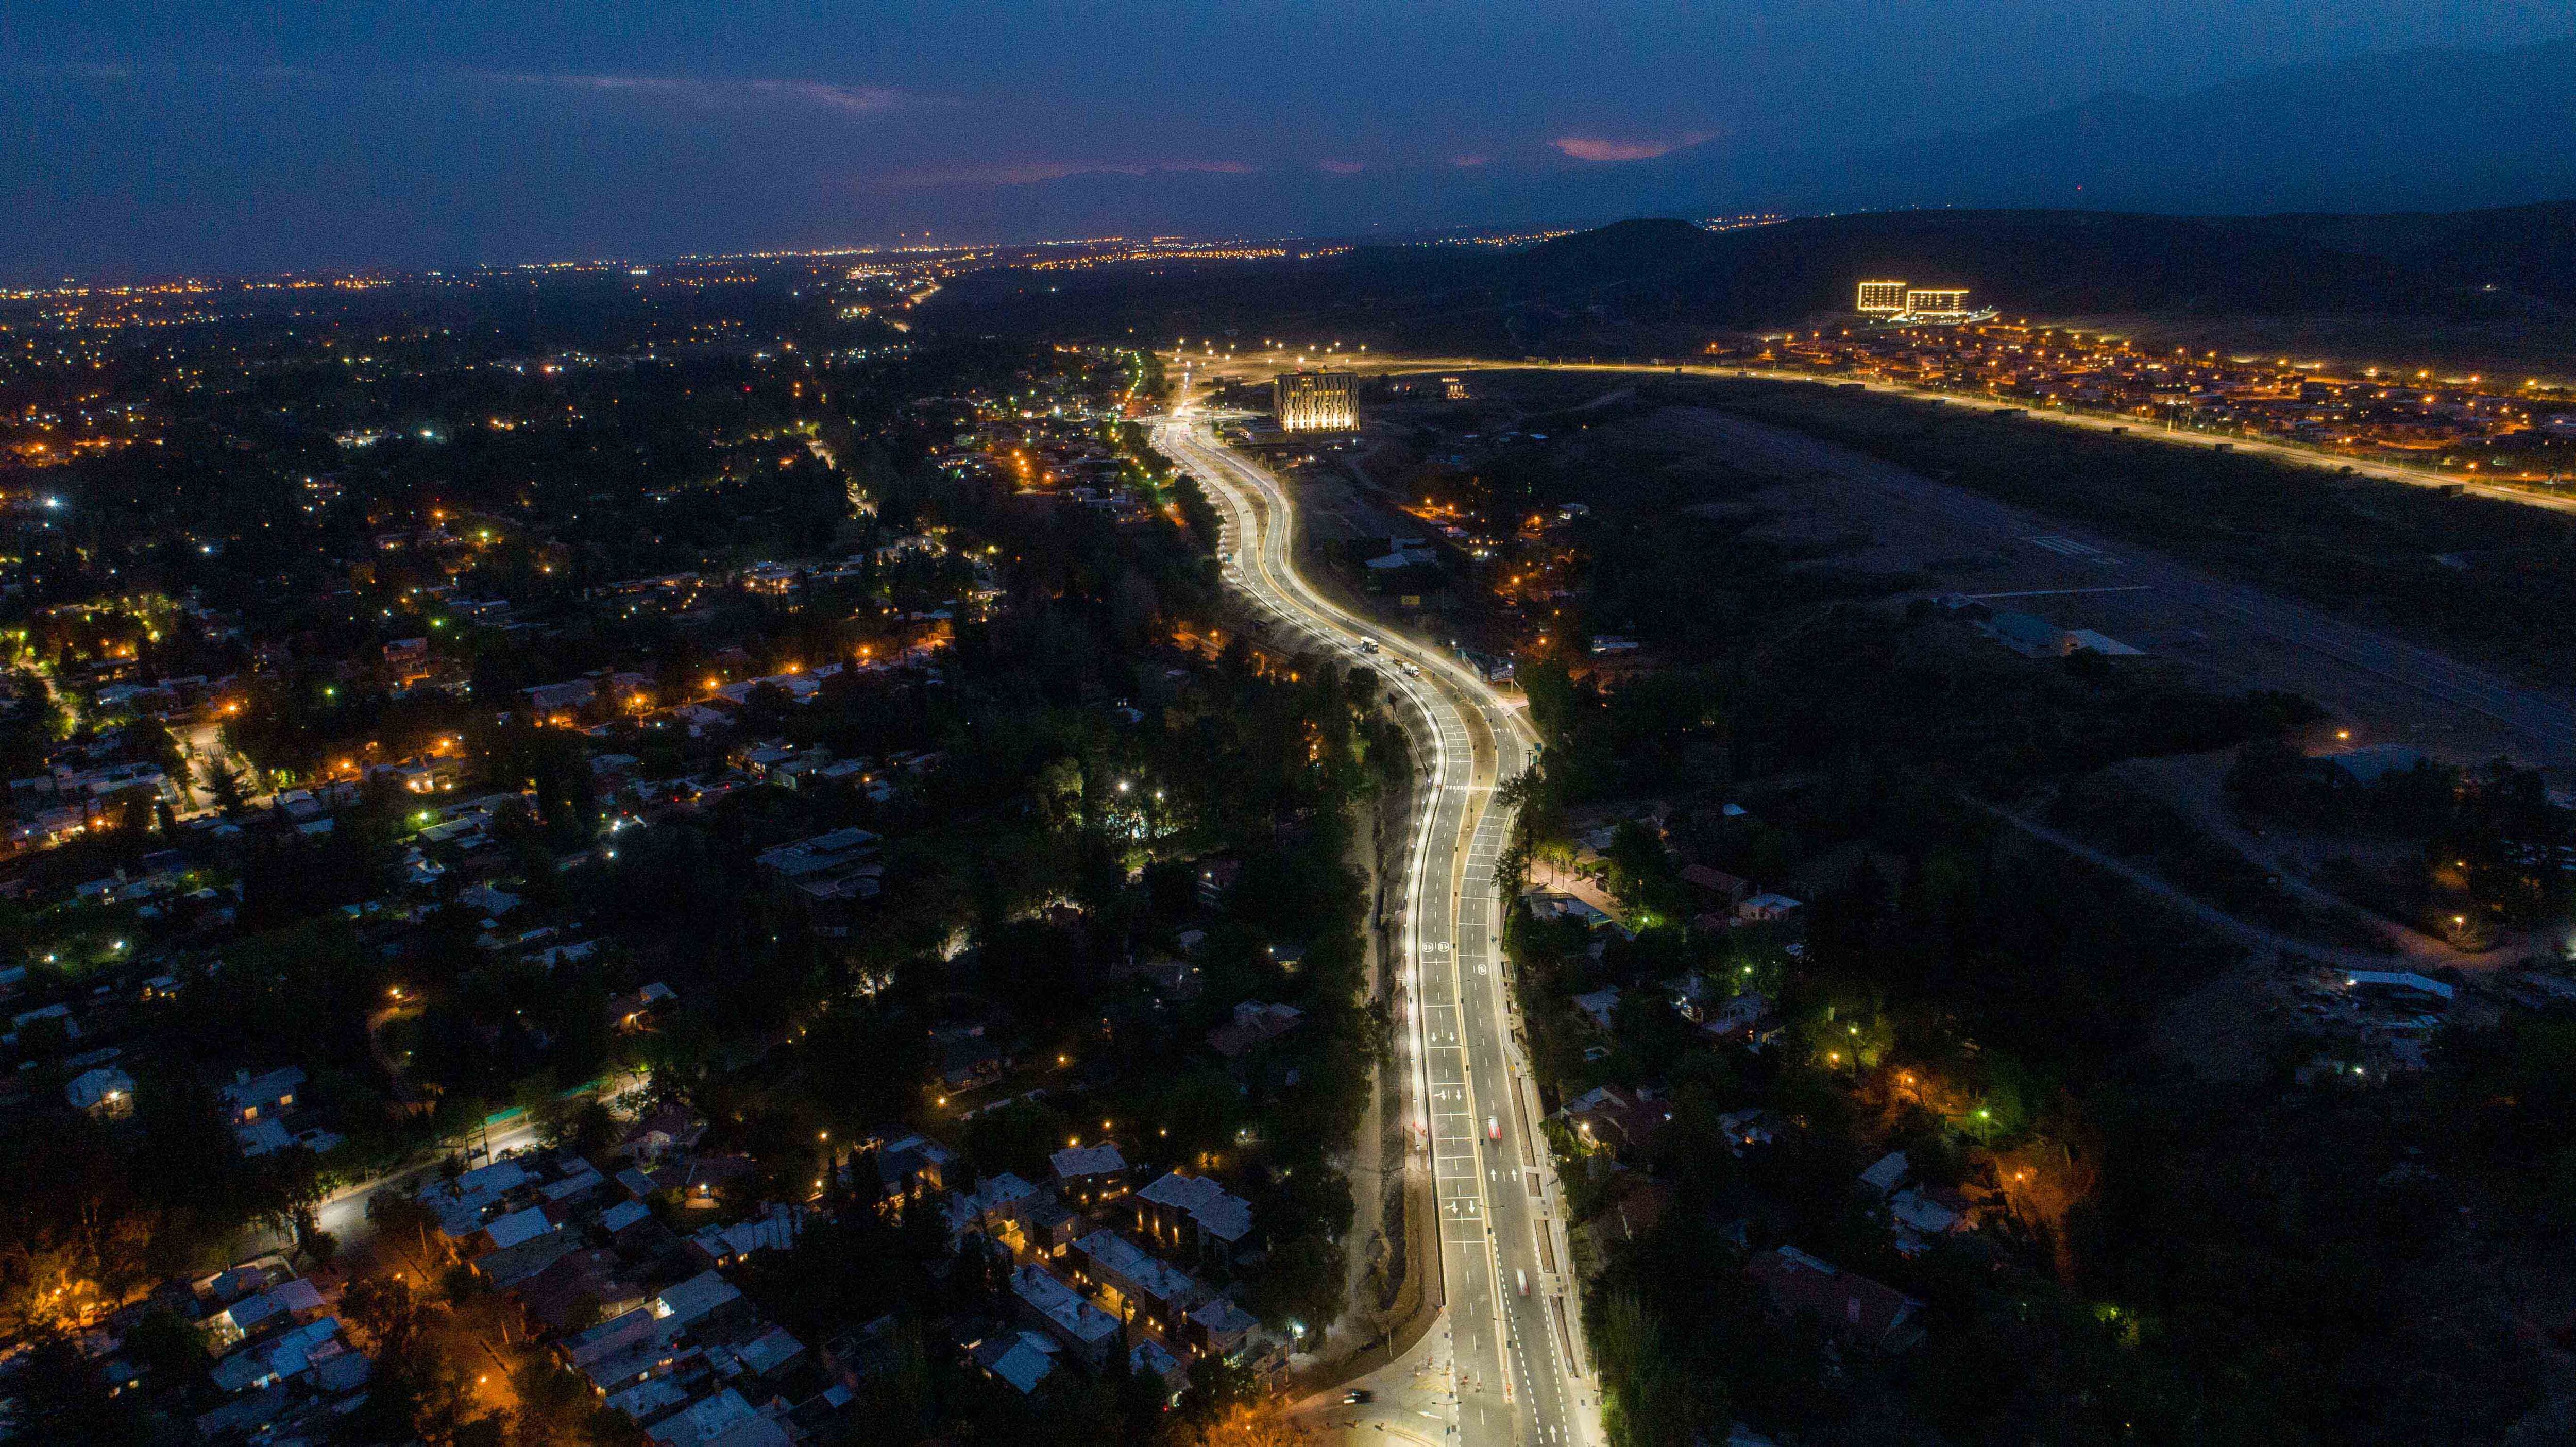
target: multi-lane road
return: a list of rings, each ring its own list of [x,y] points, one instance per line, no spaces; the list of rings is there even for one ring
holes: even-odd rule
[[[2576,497],[2466,479],[2434,470],[2357,458],[2265,438],[2232,436],[2191,429],[2169,430],[2135,418],[1922,387],[1878,378],[1687,362],[1606,362],[1337,353],[1308,359],[1283,350],[1173,359],[1205,367],[1207,376],[1251,376],[1287,370],[1292,359],[1365,373],[1507,371],[1591,372],[1612,376],[1686,376],[1838,385],[1916,400],[2020,416],[2034,422],[2123,434],[2134,440],[2206,448],[2223,444],[2240,453],[2255,454],[2298,465],[2425,487],[2456,490],[2551,511],[2576,512]]]
[[[1394,1426],[1394,1435],[1417,1435],[1430,1417],[1444,1442],[1589,1447],[1600,1440],[1597,1388],[1584,1353],[1560,1188],[1538,1124],[1538,1103],[1499,948],[1504,904],[1493,875],[1511,821],[1496,799],[1496,783],[1519,773],[1536,753],[1536,739],[1521,713],[1444,650],[1359,617],[1310,586],[1293,562],[1294,506],[1278,477],[1215,441],[1204,418],[1187,400],[1153,428],[1154,445],[1202,484],[1226,525],[1227,580],[1265,612],[1272,645],[1374,668],[1406,713],[1417,756],[1417,803],[1404,883],[1402,1012],[1415,1170],[1428,1171],[1437,1215],[1444,1322],[1416,1355],[1450,1374],[1449,1391]],[[1409,1358],[1394,1370],[1425,1370]]]

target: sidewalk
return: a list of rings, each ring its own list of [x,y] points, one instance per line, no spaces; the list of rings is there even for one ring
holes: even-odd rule
[[[1527,885],[1575,898],[1598,910],[1623,929],[1628,929],[1624,909],[1595,882],[1570,869],[1564,869],[1546,861],[1532,861]]]

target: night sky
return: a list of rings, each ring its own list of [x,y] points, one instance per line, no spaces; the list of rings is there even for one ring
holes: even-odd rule
[[[2251,0],[2082,5],[2061,0],[1736,0],[1732,3],[1309,3],[1166,5],[267,3],[0,0],[0,272],[11,276],[382,263],[412,265],[887,241],[927,230],[956,241],[1064,234],[1068,180],[1138,227],[1261,220],[1337,181],[1470,209],[1495,179],[1638,165],[1668,151],[1862,145],[1987,126],[2116,90],[2167,94],[2289,65],[2420,46],[2510,47],[2569,33],[2564,3]]]

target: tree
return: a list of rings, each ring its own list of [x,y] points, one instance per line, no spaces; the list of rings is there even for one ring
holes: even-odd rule
[[[269,1216],[276,1228],[290,1235],[297,1248],[326,1263],[336,1250],[336,1241],[319,1229],[316,1209],[328,1193],[316,1153],[300,1144],[270,1153],[263,1161],[260,1185]]]
[[[430,1314],[405,1280],[373,1275],[350,1283],[338,1309],[372,1359],[374,1367],[367,1401],[353,1417],[354,1434],[361,1440],[402,1441],[414,1434],[436,1437],[454,1429],[466,1400],[467,1374],[439,1345]]]
[[[416,1197],[389,1187],[379,1190],[369,1197],[366,1207],[366,1218],[376,1229],[378,1239],[400,1248],[417,1251],[416,1268],[426,1272],[431,1261],[430,1230],[440,1223],[439,1213]]]
[[[111,1397],[94,1365],[72,1337],[51,1333],[40,1336],[12,1380],[17,1410],[12,1413],[13,1441],[44,1447],[117,1447],[121,1444],[140,1444],[149,1440],[132,1398]]]
[[[207,788],[215,806],[226,819],[236,819],[242,814],[245,804],[243,786],[237,772],[217,754],[208,756],[203,766],[207,782]]]
[[[1192,1360],[1187,1369],[1188,1382],[1179,1407],[1185,1421],[1203,1433],[1214,1431],[1222,1424],[1250,1411],[1258,1396],[1258,1383],[1249,1369],[1223,1358],[1210,1356]]]

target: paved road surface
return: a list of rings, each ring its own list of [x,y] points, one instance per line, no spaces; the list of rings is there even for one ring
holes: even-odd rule
[[[2576,512],[2576,496],[2477,482],[2427,469],[2353,458],[2287,443],[2185,430],[2167,431],[2150,420],[2074,411],[1872,379],[1765,368],[1626,362],[1568,362],[1340,353],[1307,362],[1374,374],[1390,372],[1555,371],[1634,375],[1681,375],[1860,386],[1874,392],[1982,410],[2009,410],[2040,422],[2106,432],[2116,430],[2136,439],[2204,449],[2224,442],[2237,452],[2257,454],[2292,463],[2426,487],[2457,487],[2474,494],[2553,511]],[[1238,377],[1278,372],[1294,365],[1292,353],[1271,352],[1187,359],[1214,375]]]
[[[1230,581],[1270,613],[1273,642],[1372,666],[1414,715],[1417,761],[1426,771],[1405,887],[1403,1024],[1407,1027],[1418,1147],[1426,1147],[1439,1220],[1446,1319],[1421,1351],[1388,1372],[1447,1369],[1453,1391],[1446,1401],[1397,1409],[1407,1423],[1376,1413],[1369,1436],[1415,1431],[1429,1441],[1588,1447],[1600,1441],[1597,1396],[1583,1351],[1560,1192],[1543,1140],[1498,946],[1503,904],[1492,877],[1509,822],[1492,804],[1496,781],[1523,770],[1536,747],[1527,723],[1482,681],[1443,651],[1364,620],[1321,596],[1296,570],[1291,553],[1292,506],[1276,476],[1218,445],[1188,401],[1154,428],[1155,445],[1202,483],[1226,524]],[[1367,637],[1381,640],[1381,653],[1362,652]]]
[[[389,1172],[346,1185],[316,1208],[317,1227],[330,1233],[343,1251],[371,1242],[375,1231],[366,1214],[366,1203],[380,1190],[390,1188],[409,1193],[437,1172],[447,1154],[464,1156],[466,1167],[477,1167],[535,1147],[538,1143],[533,1121],[523,1114],[496,1130],[471,1129],[418,1154],[408,1163]],[[647,1084],[647,1077],[639,1072],[614,1077],[602,1085],[598,1098],[608,1101]]]

